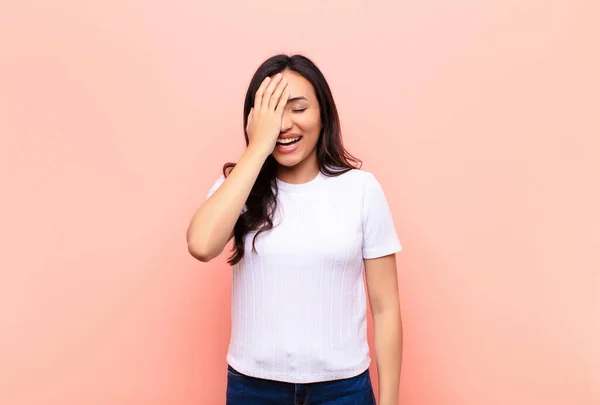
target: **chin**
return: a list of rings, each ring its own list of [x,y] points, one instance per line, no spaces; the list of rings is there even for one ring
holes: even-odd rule
[[[279,165],[290,168],[295,166],[299,164],[303,160],[302,156],[293,156],[277,154],[272,155]]]

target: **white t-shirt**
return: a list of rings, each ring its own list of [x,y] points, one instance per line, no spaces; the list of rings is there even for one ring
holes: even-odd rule
[[[363,259],[380,257],[401,251],[389,206],[380,184],[372,174],[362,170],[354,169],[336,177],[328,177],[321,173],[311,181],[301,184],[285,183],[277,179],[279,194],[273,229],[262,233],[256,239],[256,254],[252,250],[252,239],[256,232],[248,233],[245,238],[245,254],[241,261],[233,267],[231,312],[232,326],[227,361],[235,369],[249,376],[293,383],[307,383],[354,377],[366,370],[370,364],[366,318],[366,296],[363,277]],[[207,199],[225,180],[221,176],[210,190]]]

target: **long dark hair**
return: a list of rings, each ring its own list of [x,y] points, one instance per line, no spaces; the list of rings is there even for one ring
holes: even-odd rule
[[[272,76],[285,70],[291,70],[301,75],[313,85],[320,108],[320,115],[323,126],[317,144],[317,158],[320,171],[327,176],[336,176],[353,169],[359,169],[363,163],[344,149],[342,139],[340,121],[331,91],[322,73],[314,63],[306,57],[298,54],[291,56],[280,54],[271,57],[261,64],[252,78],[247,91],[244,104],[243,123],[246,145],[250,144],[248,135],[245,130],[250,109],[254,104],[255,94],[263,80],[268,76]],[[278,191],[275,176],[278,163],[271,154],[264,163],[249,195],[246,202],[246,210],[238,219],[234,227],[234,237],[235,243],[228,263],[232,265],[237,264],[243,257],[245,248],[244,243],[244,236],[249,232],[258,231],[253,239],[252,249],[256,252],[255,245],[256,237],[262,232],[267,231],[273,228],[273,215],[277,206],[277,197]],[[223,166],[223,175],[227,177],[236,164],[229,162]]]

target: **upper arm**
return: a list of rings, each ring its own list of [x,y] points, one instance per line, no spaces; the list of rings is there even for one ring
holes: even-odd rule
[[[368,294],[372,312],[374,314],[384,312],[388,310],[394,310],[399,309],[399,298],[397,272],[396,257],[395,253],[388,255],[372,259],[364,259]]]
[[[391,210],[382,187],[375,177],[369,173],[364,188],[362,214],[363,246],[363,254],[369,298],[373,314],[393,309],[397,309],[399,305],[396,258],[396,253],[402,250],[395,228]]]

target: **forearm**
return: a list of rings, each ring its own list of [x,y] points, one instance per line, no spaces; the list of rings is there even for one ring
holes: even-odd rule
[[[193,256],[203,261],[209,261],[220,253],[232,236],[233,229],[266,158],[267,154],[260,150],[247,148],[244,153],[223,184],[218,188],[214,194],[199,207],[192,219],[187,231],[188,249]]]
[[[399,307],[377,313],[373,313],[375,349],[376,356],[379,387],[379,405],[398,405],[399,386],[402,358],[402,323]]]

